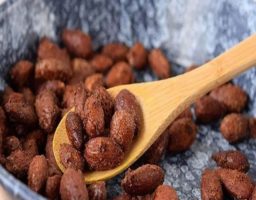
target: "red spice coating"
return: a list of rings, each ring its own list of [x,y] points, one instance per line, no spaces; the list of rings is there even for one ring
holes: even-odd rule
[[[197,127],[191,119],[187,118],[183,118],[175,121],[170,125],[169,130],[169,143],[168,148],[171,153],[175,153],[182,152],[188,150],[193,143],[196,137],[197,131]]]
[[[231,143],[237,142],[247,137],[248,133],[248,119],[240,114],[238,114],[233,113],[228,115],[222,120],[220,127],[220,130],[224,138],[230,142]]]
[[[16,63],[14,67],[12,68],[10,72],[12,83],[16,86],[20,88],[28,84],[32,77],[33,73],[33,65],[30,61],[24,60],[20,60],[20,61]]]
[[[125,177],[122,179],[121,184],[126,193],[130,194],[131,195],[145,195],[153,192],[157,187],[163,183],[164,179],[164,173],[162,169],[159,166],[155,165],[146,164],[134,170],[130,170],[130,169],[126,172]]]
[[[104,86],[104,82],[103,75],[98,73],[96,73],[92,75],[87,77],[84,84],[85,84],[85,88],[89,91],[92,92],[97,88],[103,86]]]
[[[126,60],[126,55],[128,51],[128,49],[124,44],[118,43],[109,43],[104,46],[102,50],[102,54],[103,54],[111,58],[114,62],[124,60]]]
[[[81,82],[82,82],[89,76],[95,73],[95,71],[91,64],[85,60],[80,58],[74,58],[72,62],[72,78],[68,81],[70,85],[71,84],[75,84]]]
[[[42,190],[45,185],[48,175],[48,167],[46,158],[42,155],[38,155],[33,158],[29,166],[28,175],[28,185],[33,191],[37,192],[42,191]]]
[[[241,112],[245,107],[247,103],[248,97],[247,99],[247,94],[238,86],[236,86],[230,83],[228,83],[213,90],[210,94],[210,96],[222,103],[224,104],[229,112]]]
[[[249,134],[251,138],[256,138],[256,118],[251,117],[250,119],[249,117]]]
[[[132,93],[125,89],[122,89],[118,94],[115,99],[115,110],[125,110],[131,114],[134,117],[136,125],[136,132],[139,132],[141,128],[142,120],[142,111],[139,103],[136,98]]]
[[[250,198],[253,191],[254,187],[253,181],[251,180],[249,176],[244,173],[234,170],[219,168],[221,169],[217,169],[217,173],[222,183],[228,192],[231,196],[237,199],[248,199]]]
[[[79,115],[74,112],[69,112],[66,118],[66,128],[68,137],[71,143],[77,150],[81,150],[82,147],[84,142],[84,136],[83,131],[82,122],[79,116]]]
[[[175,119],[175,120],[183,118],[188,118],[192,120],[193,118],[192,111],[191,113],[191,108],[190,107],[186,109]]]
[[[6,159],[6,164],[5,166],[7,170],[19,178],[24,178],[27,174],[28,169],[33,157],[29,153],[18,149],[10,154]]]
[[[57,125],[60,114],[60,108],[59,110],[57,99],[54,93],[49,90],[43,90],[43,91],[39,93],[36,97],[35,107],[39,120],[39,124],[42,129],[48,133],[50,133],[54,131]]]
[[[98,54],[97,56],[96,54],[90,62],[93,67],[97,72],[101,72],[102,73],[107,71],[113,64],[113,62],[111,58],[103,54]]]
[[[58,198],[59,194],[59,190],[60,186],[61,176],[59,175],[55,175],[48,177],[46,183],[45,189],[45,193],[46,197],[50,199],[54,199]]]
[[[102,107],[104,112],[105,124],[106,125],[108,125],[110,123],[114,110],[114,101],[108,92],[104,87],[98,87],[93,91],[92,96],[98,99]]]
[[[109,87],[113,87],[119,85],[127,84],[135,82],[134,81],[134,76],[132,70],[132,68],[125,62],[121,61],[121,62],[116,63],[111,69],[108,73],[106,77],[106,85]]]
[[[25,87],[27,88],[23,88],[22,87],[21,92],[24,96],[26,102],[31,105],[34,105],[35,100],[35,96],[31,90],[32,89]]]
[[[21,123],[27,125],[33,126],[35,125],[37,121],[37,117],[35,111],[34,106],[26,102],[24,95],[23,94],[14,92],[10,94],[8,99],[4,106],[4,108],[10,120],[14,122]]]
[[[216,100],[210,96],[205,96],[196,101],[195,106],[195,114],[198,122],[204,123],[208,123],[213,122],[221,118],[226,112],[226,107],[221,103]]]
[[[169,133],[167,129],[165,132],[161,134],[161,135],[145,153],[144,156],[145,162],[151,164],[156,164],[160,161],[164,154],[167,148],[169,140]]]
[[[157,187],[154,193],[154,195],[153,200],[177,200],[179,199],[177,194],[175,190],[175,189],[170,186],[166,185],[161,185]]]
[[[86,100],[84,108],[84,113],[83,126],[90,138],[100,136],[104,134],[105,121],[104,120],[104,111],[100,102],[96,97],[92,96],[91,96]]]
[[[73,147],[72,145],[68,144],[61,144],[60,149],[60,153],[59,151],[60,157],[60,161],[65,168],[72,168],[76,170],[80,170],[83,171],[85,166],[85,162],[84,159],[79,151],[74,148]]]
[[[242,172],[246,172],[248,171],[250,166],[246,156],[242,153],[239,151],[229,150],[231,151],[223,151],[215,153],[212,156],[212,158],[216,163],[219,167],[230,169],[234,169]]]
[[[65,29],[62,34],[62,39],[69,52],[73,55],[83,58],[88,58],[92,53],[92,44],[91,37],[85,33],[79,30],[77,30]]]
[[[54,43],[50,40],[47,38],[45,37],[41,39],[40,42],[37,53],[38,55],[38,60],[46,59],[51,58],[57,59],[69,64],[70,62],[70,60],[68,52],[67,53],[66,49],[61,49],[58,45]]]
[[[201,183],[201,196],[202,200],[223,200],[223,195],[222,186],[219,178],[217,174],[214,170],[210,169],[205,169],[202,174]]]
[[[71,76],[72,72],[71,69],[70,64],[61,60],[53,58],[46,58],[48,59],[44,59],[37,62],[35,68],[35,77],[36,79],[49,80],[60,80],[64,81],[68,80]]]
[[[62,98],[63,94],[65,90],[65,83],[59,80],[51,80],[44,82],[38,89],[37,93],[39,93],[43,90],[49,90],[53,92],[57,97]]]
[[[79,172],[73,169],[69,168],[70,169],[66,169],[61,179],[60,186],[60,195],[62,200],[89,200],[88,193],[85,182],[84,181],[81,172]]]
[[[5,138],[4,141],[4,147],[3,145],[4,149],[5,155],[9,155],[14,151],[18,149],[22,150],[22,146],[20,140],[15,136],[9,136]]]
[[[119,146],[119,145],[114,142],[111,138],[105,137],[98,137],[90,139],[86,144],[85,147],[84,156],[90,168],[90,169],[98,171],[111,169],[119,165],[123,159],[124,155],[123,151],[122,150]]]
[[[146,65],[147,61],[147,52],[142,43],[138,42],[136,42],[130,49],[127,55],[127,59],[130,65],[134,67],[134,68],[141,69]]]
[[[121,146],[124,151],[128,150],[132,142],[134,135],[136,126],[135,121],[131,114],[130,113],[125,111],[126,110],[118,110],[120,111],[116,111],[113,116],[112,119],[110,127],[110,138],[112,138],[115,142]]]
[[[107,193],[106,186],[104,181],[101,181],[94,183],[88,186],[89,199],[92,200],[106,200],[107,198]]]
[[[152,50],[151,50],[148,56],[148,59],[150,66],[155,74],[157,74],[155,75],[161,79],[164,79],[170,77],[171,73],[170,71],[171,67],[170,62],[169,64],[168,60],[160,49],[154,49]]]

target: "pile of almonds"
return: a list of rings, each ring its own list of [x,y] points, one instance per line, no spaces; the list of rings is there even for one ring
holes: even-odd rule
[[[105,89],[122,84],[136,83],[134,71],[144,70],[148,66],[159,79],[169,78],[171,74],[171,64],[160,49],[146,50],[142,44],[137,41],[131,48],[119,43],[107,44],[97,50],[93,50],[91,38],[88,34],[75,30],[65,29],[62,34],[62,42],[65,47],[60,47],[48,38],[42,38],[38,45],[36,63],[26,60],[19,60],[10,71],[10,87],[6,87],[1,97],[0,116],[0,163],[12,174],[26,184],[34,191],[50,199],[60,199],[103,200],[107,199],[107,189],[104,181],[86,185],[83,180],[82,170],[103,170],[113,168],[121,162],[124,152],[129,150],[130,145],[139,133],[141,118],[138,104],[133,94],[126,90],[121,91],[115,99],[111,98]],[[248,101],[247,95],[243,89],[231,83],[227,83],[214,90],[197,101],[192,107],[195,111],[193,116],[190,108],[186,109],[163,133],[141,158],[143,165],[135,169],[128,169],[121,182],[123,192],[114,200],[134,200],[138,199],[169,200],[178,200],[178,195],[171,185],[163,185],[164,177],[164,170],[158,165],[165,152],[172,155],[188,150],[196,139],[197,131],[197,124],[214,123],[221,119],[220,132],[229,143],[235,143],[250,137],[256,138],[256,119],[240,114],[245,108]],[[202,199],[224,199],[225,195],[240,199],[255,199],[254,183],[246,173],[250,167],[246,157],[241,152],[235,151],[214,153],[213,158],[219,167],[215,169],[206,169],[202,174]],[[74,106],[75,110],[67,115],[67,132],[72,145],[62,144],[60,155],[62,164],[66,167],[64,174],[58,168],[52,150],[52,142],[55,130],[62,116]],[[185,71],[193,70],[197,66],[192,66]],[[97,152],[97,157],[92,153]]]
[[[221,200],[225,198],[224,195],[233,197],[235,199],[249,199],[256,200],[256,189],[254,189],[254,182],[246,173],[249,169],[249,163],[245,155],[238,151],[233,151],[225,151],[216,153],[212,155],[213,160],[214,160],[219,168],[215,169],[205,169],[202,174],[201,185],[201,195],[203,200],[207,200],[212,199]]]
[[[129,149],[135,135],[137,135],[141,124],[142,115],[139,104],[134,95],[127,90],[123,90],[115,97],[115,103],[104,87],[99,87],[87,97],[86,101],[78,101],[75,107],[75,111],[67,113],[66,122],[66,126],[67,134],[71,144],[61,144],[60,149],[60,160],[65,168],[73,168],[77,170],[84,171],[87,165],[88,170],[96,170],[96,171],[112,169],[120,164],[124,157],[124,153]]]

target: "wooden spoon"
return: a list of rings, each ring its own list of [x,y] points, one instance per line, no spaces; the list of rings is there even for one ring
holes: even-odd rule
[[[188,73],[171,78],[159,81],[126,85],[119,86],[108,89],[108,91],[114,98],[123,88],[127,89],[135,95],[141,106],[143,114],[143,126],[141,131],[135,139],[130,149],[126,154],[124,159],[120,166],[110,170],[86,172],[84,178],[86,183],[91,183],[96,181],[109,179],[114,176],[122,172],[135,162],[154,142],[168,126],[180,113],[197,99],[213,89],[230,80],[244,71],[256,64],[256,35],[253,35],[226,52],[200,67]],[[58,165],[62,171],[66,170],[60,162],[59,151],[61,143],[70,143],[69,139],[68,139],[65,127],[66,116],[64,116],[56,130],[53,141],[53,151]]]

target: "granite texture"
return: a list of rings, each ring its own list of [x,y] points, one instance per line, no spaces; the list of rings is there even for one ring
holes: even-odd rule
[[[193,63],[200,64],[216,56],[256,31],[256,0],[244,1],[222,0],[217,1],[207,0],[154,0],[89,0],[85,1],[79,0],[11,0],[0,5],[0,85],[3,89],[7,79],[7,72],[12,65],[21,58],[34,59],[36,46],[39,38],[46,35],[58,42],[58,36],[64,27],[79,28],[93,36],[94,48],[111,41],[119,41],[131,46],[136,41],[140,41],[148,48],[159,47],[165,51],[171,61],[175,63],[174,68],[175,73],[182,72],[182,66],[187,66]],[[166,172],[165,183],[171,185],[176,189],[181,200],[200,199],[200,177],[203,168],[215,166],[210,159],[212,153],[220,150],[239,149],[247,155],[251,165],[250,173],[256,181],[256,141],[252,140],[245,141],[232,147],[223,139],[218,130],[218,123],[207,126],[200,126],[198,136],[190,151],[175,156],[167,155],[161,164]],[[0,166],[0,183],[18,199],[34,200],[43,198],[29,190],[26,186],[7,173],[4,169]],[[235,82],[245,89],[249,93],[250,100],[247,112],[250,115],[256,115],[256,101],[254,101],[256,94],[256,71],[253,69],[235,79]],[[117,194],[120,190],[119,184],[121,175],[108,182],[109,198]],[[155,79],[150,70],[142,71],[135,74],[139,81],[149,81]]]

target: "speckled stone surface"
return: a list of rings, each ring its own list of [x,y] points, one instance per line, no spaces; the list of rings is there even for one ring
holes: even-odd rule
[[[0,5],[0,87],[4,87],[7,71],[16,61],[22,58],[27,58],[33,60],[38,39],[45,35],[57,41],[60,33],[64,27],[79,28],[92,35],[95,48],[110,41],[119,41],[131,45],[136,41],[141,41],[147,48],[158,47],[162,48],[172,62],[179,64],[174,66],[175,73],[181,72],[183,67],[193,63],[200,64],[216,56],[256,31],[256,0],[244,1],[222,0],[217,1],[207,0],[187,0],[183,1],[175,0],[91,0],[84,1],[80,0],[12,0]],[[200,178],[202,170],[207,167],[215,167],[214,163],[209,159],[212,153],[220,150],[239,149],[247,155],[251,165],[250,173],[256,181],[256,141],[252,140],[245,141],[232,147],[223,139],[218,130],[218,123],[207,126],[200,126],[198,136],[190,151],[175,156],[167,155],[161,164],[166,172],[165,183],[171,185],[176,189],[181,200],[200,199]],[[18,199],[36,200],[42,198],[28,189],[25,185],[17,181],[0,166],[0,183]],[[246,113],[250,115],[256,115],[256,70],[252,69],[234,80],[249,93],[250,100]],[[119,186],[121,175],[108,182],[109,198],[117,194],[120,190]],[[150,70],[136,73],[137,79],[141,81],[150,81],[155,79]]]

